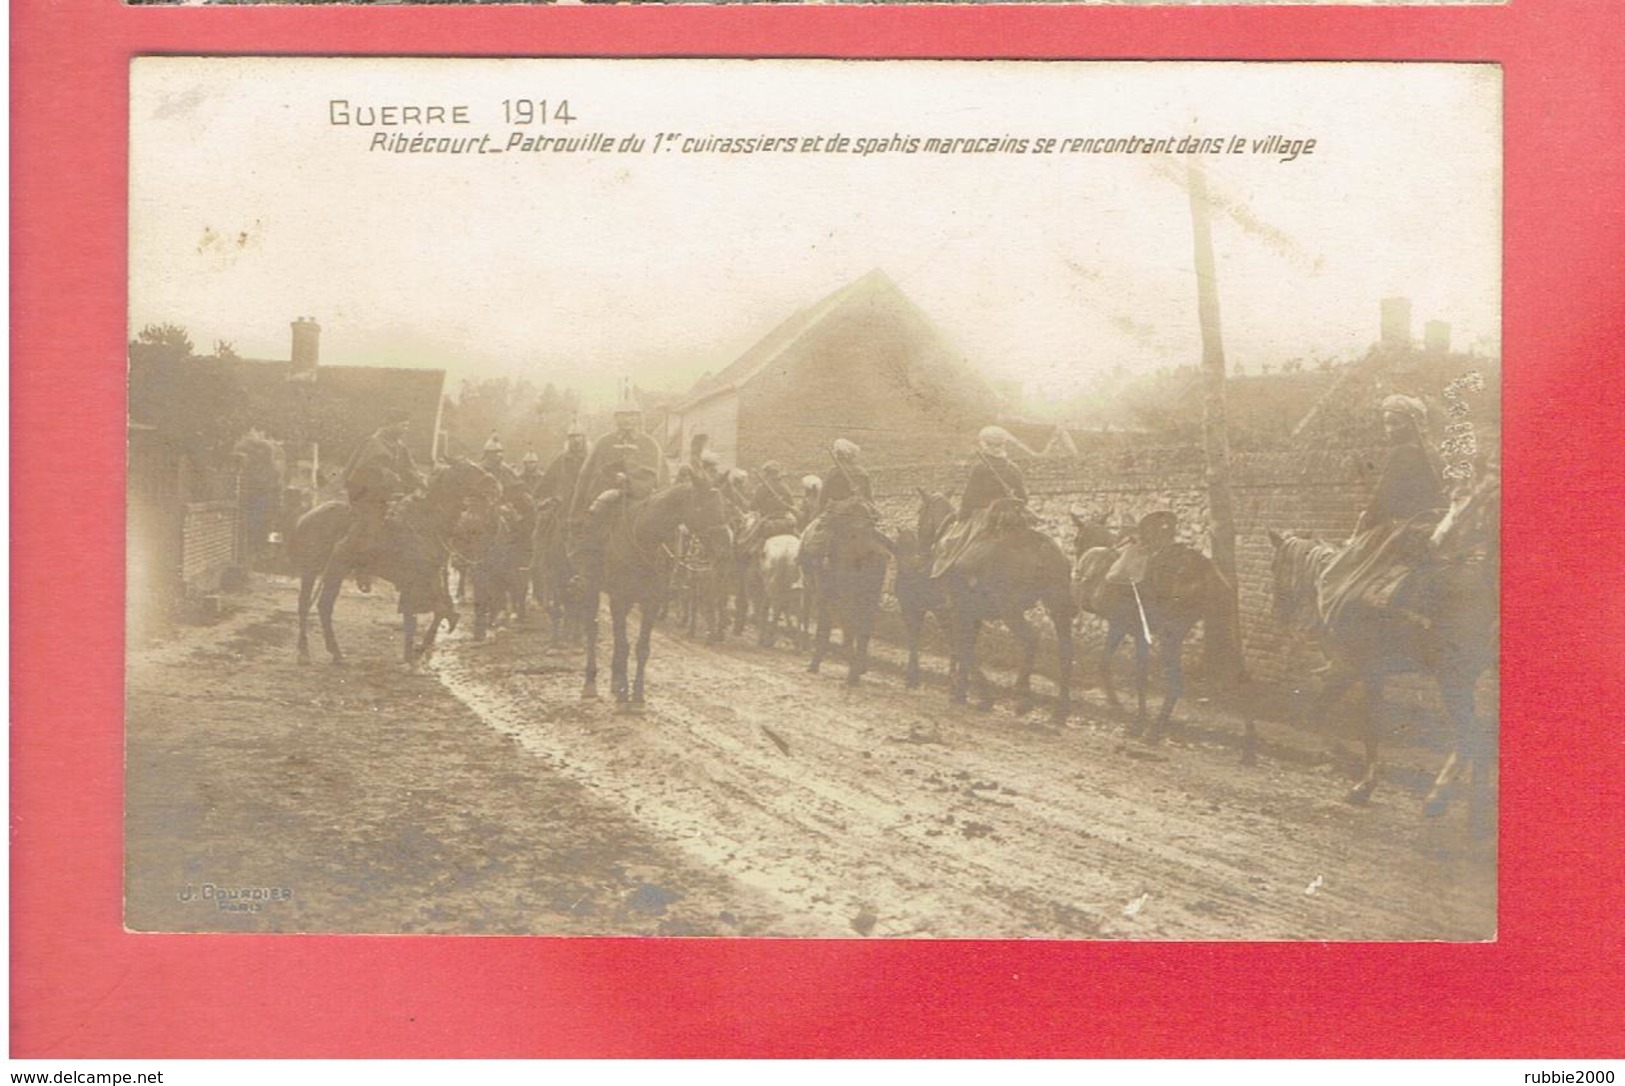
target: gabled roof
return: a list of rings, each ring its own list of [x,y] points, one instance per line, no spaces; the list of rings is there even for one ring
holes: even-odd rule
[[[921,328],[929,335],[941,338],[933,323],[883,270],[877,268],[791,315],[721,371],[701,378],[684,398],[673,406],[673,411],[684,411],[714,396],[739,389],[782,358],[826,321],[849,308],[865,307],[896,312]],[[981,377],[968,373],[958,376],[982,384]]]

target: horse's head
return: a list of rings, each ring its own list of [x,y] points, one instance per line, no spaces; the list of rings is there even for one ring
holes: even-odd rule
[[[435,469],[427,486],[431,499],[465,501],[473,499],[495,503],[502,497],[502,488],[498,479],[467,458],[455,458]]]
[[[1333,548],[1317,540],[1293,534],[1283,535],[1271,529],[1268,534],[1273,551],[1271,565],[1272,612],[1277,622],[1289,626],[1302,619],[1318,619],[1318,582],[1320,574],[1336,553]]]
[[[691,474],[686,482],[671,489],[682,496],[679,522],[703,539],[709,539],[719,530],[728,528],[728,511],[722,493],[700,471]]]
[[[918,547],[929,549],[935,542],[943,527],[954,514],[952,500],[941,491],[928,493],[922,488],[917,487],[916,492],[920,500],[915,530]]]
[[[1082,507],[1074,505],[1069,510],[1069,516],[1075,527],[1073,542],[1073,555],[1080,557],[1092,548],[1112,548],[1117,543],[1117,534],[1108,527],[1109,514],[1090,515]]]

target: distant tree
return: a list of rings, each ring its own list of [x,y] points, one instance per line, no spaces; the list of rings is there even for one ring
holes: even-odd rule
[[[183,326],[170,323],[145,325],[137,334],[136,340],[131,344],[132,350],[140,349],[153,356],[178,358],[182,359],[193,357],[194,349],[189,333]]]
[[[240,361],[240,357],[231,342],[224,340],[216,340],[213,353],[215,357],[224,361]]]

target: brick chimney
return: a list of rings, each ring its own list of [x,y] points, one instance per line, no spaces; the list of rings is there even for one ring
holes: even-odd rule
[[[292,321],[291,376],[314,375],[318,363],[320,327],[314,318],[300,317]]]
[[[1434,320],[1426,322],[1424,329],[1424,351],[1430,355],[1447,355],[1450,349],[1451,335],[1451,325],[1443,321]]]

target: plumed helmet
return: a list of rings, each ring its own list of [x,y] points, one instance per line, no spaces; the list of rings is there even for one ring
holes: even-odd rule
[[[1424,402],[1417,398],[1400,394],[1392,394],[1382,400],[1380,406],[1381,411],[1386,414],[1398,414],[1411,420],[1420,433],[1425,427],[1427,410]]]
[[[533,449],[527,452],[522,459],[522,463],[526,465],[532,465],[539,464],[539,456]]]
[[[493,452],[500,453],[504,451],[503,446],[497,435],[494,432],[483,447],[483,452],[488,454]]]
[[[860,447],[846,438],[839,438],[834,441],[831,448],[833,453],[837,458],[847,460],[855,460],[860,452]]]

